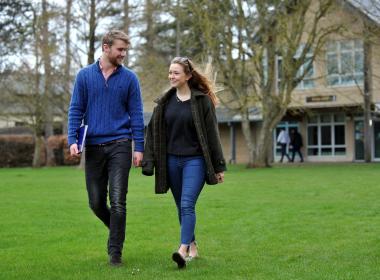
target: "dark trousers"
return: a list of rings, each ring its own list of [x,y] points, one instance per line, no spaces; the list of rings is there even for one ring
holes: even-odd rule
[[[280,162],[282,162],[285,155],[287,158],[289,162],[290,160],[290,158],[286,151],[287,144],[285,143],[280,143],[281,147],[281,155]]]
[[[293,146],[292,153],[292,160],[290,161],[294,162],[295,157],[296,153],[298,153],[300,158],[300,161],[303,162],[303,156],[301,152],[300,148],[294,148]]]
[[[195,240],[195,226],[196,222],[195,205],[205,182],[206,166],[203,156],[184,156],[168,155],[167,162],[168,171],[170,186],[177,208],[181,229],[181,244],[188,245]]]
[[[125,141],[102,146],[86,146],[85,163],[86,183],[90,207],[97,217],[109,228],[108,251],[109,255],[121,255],[125,238],[126,218],[126,195],[128,191],[128,179],[131,166],[132,154],[131,141]],[[109,193],[110,208],[107,204],[107,194]]]

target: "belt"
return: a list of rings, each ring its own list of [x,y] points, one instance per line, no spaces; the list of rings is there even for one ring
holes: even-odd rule
[[[104,143],[89,145],[85,145],[87,146],[94,147],[105,146],[117,143],[128,142],[132,140],[128,138],[121,138],[123,139],[118,139],[114,140]]]

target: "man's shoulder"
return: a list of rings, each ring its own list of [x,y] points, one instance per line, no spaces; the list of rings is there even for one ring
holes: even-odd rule
[[[137,78],[137,74],[132,70],[129,68],[125,66],[120,66],[120,69],[121,73],[126,74],[124,75],[132,76]]]
[[[84,67],[79,70],[78,75],[83,75],[92,71],[96,70],[97,65],[95,64],[97,63],[93,63],[93,64],[88,65]]]

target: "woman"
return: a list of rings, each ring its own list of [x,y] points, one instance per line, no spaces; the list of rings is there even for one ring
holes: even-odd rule
[[[169,78],[171,89],[164,94],[164,96],[155,101],[157,105],[154,109],[153,114],[147,129],[146,143],[143,162],[143,174],[150,176],[155,172],[155,193],[166,193],[170,187],[176,204],[181,228],[181,239],[178,251],[173,253],[172,258],[177,264],[179,269],[186,266],[186,261],[198,257],[198,250],[194,232],[196,219],[195,210],[196,202],[205,182],[210,185],[224,182],[225,162],[222,151],[215,112],[216,97],[207,78],[198,72],[194,67],[192,61],[184,57],[177,57],[172,60],[169,70]]]

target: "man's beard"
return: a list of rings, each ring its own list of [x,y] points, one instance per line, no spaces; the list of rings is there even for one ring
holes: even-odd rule
[[[112,57],[114,58],[109,58],[109,62],[116,67],[117,66],[118,66],[122,65],[123,61],[124,60],[118,57]]]

